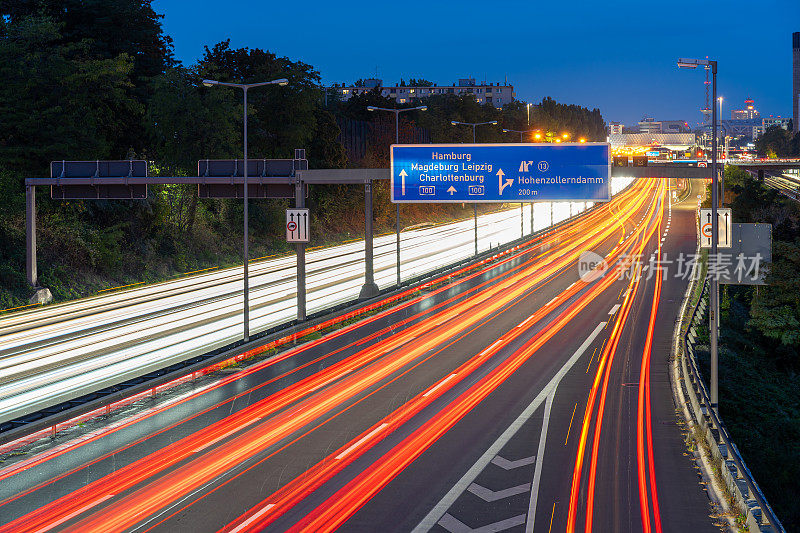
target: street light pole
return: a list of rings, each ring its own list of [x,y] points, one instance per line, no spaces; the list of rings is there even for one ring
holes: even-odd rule
[[[284,86],[288,84],[288,79],[279,79],[266,82],[247,84],[237,84],[205,79],[202,83],[205,87],[220,86],[239,88],[243,89],[243,103],[244,107],[243,114],[243,155],[244,159],[243,174],[243,236],[243,342],[249,342],[249,250],[249,229],[248,224],[249,218],[248,203],[248,159],[247,94],[249,88],[270,85],[277,85]]]
[[[492,121],[477,123],[470,123],[455,121],[451,121],[451,125],[464,125],[471,126],[473,131],[473,144],[476,144],[476,128],[480,125],[495,125],[499,123],[496,120]],[[476,257],[478,254],[478,233],[477,210],[477,203],[473,203],[474,232],[474,252]]]
[[[711,294],[710,293],[711,303],[709,315],[710,341],[710,361],[711,371],[710,382],[711,406],[718,413],[718,332],[719,310],[719,285],[717,276],[711,276],[710,282]],[[711,199],[712,218],[711,223],[711,252],[709,256],[709,264],[716,261],[718,257],[718,204],[717,139],[717,108],[715,104],[712,108],[712,161],[711,170],[712,176]],[[717,61],[692,59],[678,59],[678,67],[694,69],[700,66],[711,69],[712,75],[712,101],[717,103]]]
[[[400,204],[396,202],[396,281],[398,288],[401,283],[401,268],[400,245]],[[399,144],[399,113],[405,111],[412,111],[416,110],[423,111],[427,110],[427,106],[419,106],[411,108],[396,109],[390,108],[382,108],[374,106],[367,106],[367,111],[387,111],[395,113],[396,125],[396,140],[395,144]]]

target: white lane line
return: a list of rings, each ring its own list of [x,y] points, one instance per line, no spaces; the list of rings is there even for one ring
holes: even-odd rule
[[[496,491],[491,490],[476,483],[472,483],[466,490],[470,492],[485,501],[490,503],[496,501],[527,492],[531,489],[531,484],[527,483]]]
[[[616,304],[609,310],[608,314],[610,315],[614,315],[617,312],[620,307],[620,304]]]
[[[349,454],[366,441],[386,427],[389,423],[384,423],[374,429],[345,450],[335,457],[335,459],[340,460]]]
[[[468,526],[451,515],[446,513],[439,522],[440,526],[450,533],[497,533],[525,523],[525,515],[519,515],[474,529]]]
[[[496,465],[505,470],[509,470],[514,469],[532,464],[534,464],[536,460],[536,456],[535,455],[513,461],[508,460],[497,454],[491,461],[491,463]]]
[[[230,531],[229,533],[238,533],[247,527],[259,518],[273,507],[276,505],[274,504],[267,504],[267,505],[238,526]]]
[[[534,315],[531,315],[521,323],[520,324],[516,326],[516,328],[520,328],[523,327],[534,318]]]
[[[488,347],[481,352],[481,355],[486,353],[490,351],[496,346],[502,342],[503,342],[503,339],[502,338],[500,339]]]
[[[252,425],[257,422],[263,418],[256,418],[248,421],[238,426],[218,437],[212,440],[205,443],[199,447],[193,450],[193,454],[199,452],[205,449],[248,426]]]
[[[555,297],[545,304],[545,308],[546,307],[550,305],[554,302],[556,301],[557,297],[557,296]]]
[[[448,376],[432,388],[423,394],[423,397],[426,397],[433,393],[437,390],[444,385],[454,377],[457,375],[454,373]]]
[[[526,525],[526,533],[533,533],[534,529],[535,515],[537,505],[539,488],[541,477],[542,468],[548,429],[552,405],[556,390],[554,387],[552,391],[547,398],[543,422],[538,448],[537,454],[540,459],[536,464],[532,486]]]
[[[43,533],[59,526],[64,523],[81,514],[87,510],[98,505],[114,496],[114,494],[108,494],[103,497],[74,511],[55,522],[35,530],[35,533]]]
[[[412,533],[421,533],[429,531],[439,521],[454,502],[458,498],[525,423],[555,389],[566,374],[575,364],[607,324],[607,322],[600,322],[594,330],[529,405],[485,452],[412,531]],[[541,463],[542,459],[540,455],[537,464]]]

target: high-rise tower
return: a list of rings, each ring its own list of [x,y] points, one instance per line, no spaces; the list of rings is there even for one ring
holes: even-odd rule
[[[796,134],[800,125],[799,121],[800,117],[800,109],[798,108],[800,103],[800,32],[794,32],[792,41],[793,51],[793,93],[792,98],[793,120],[793,130]]]

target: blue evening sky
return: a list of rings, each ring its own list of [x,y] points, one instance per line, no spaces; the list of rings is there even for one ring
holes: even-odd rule
[[[451,3],[434,0],[399,2],[346,0],[342,1],[154,0],[153,9],[165,15],[164,30],[174,38],[176,56],[188,65],[202,56],[203,47],[230,38],[233,47],[256,47],[311,64],[321,73],[324,83],[347,82],[377,75],[388,84],[413,77],[425,78],[443,86],[465,76],[493,82],[506,80],[515,86],[518,99],[537,102],[544,96],[601,110],[605,120],[633,124],[646,114],[659,119],[682,119],[694,124],[701,120],[700,108],[704,105],[704,72],[676,69],[676,57],[709,57],[719,59],[719,94],[724,97],[723,115],[729,119],[731,108],[740,108],[745,97],[752,97],[762,115],[791,115],[791,32],[800,30],[800,0],[692,0],[683,2],[515,0],[501,2],[466,0]]]

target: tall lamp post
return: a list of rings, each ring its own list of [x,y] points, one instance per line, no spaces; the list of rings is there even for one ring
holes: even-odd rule
[[[243,89],[243,101],[244,105],[243,122],[244,159],[243,172],[244,183],[243,190],[244,205],[243,224],[244,228],[243,251],[244,264],[243,277],[243,296],[244,300],[243,309],[243,338],[244,342],[249,341],[249,272],[248,265],[249,253],[248,240],[249,236],[248,225],[248,152],[247,135],[248,131],[247,124],[247,92],[251,88],[269,85],[277,85],[284,86],[288,84],[288,79],[278,79],[266,82],[246,84],[238,84],[206,79],[201,82],[205,87],[220,86],[239,88]]]
[[[495,125],[499,122],[495,120],[496,121],[491,121],[476,123],[471,123],[455,121],[451,121],[451,125],[462,125],[471,126],[473,131],[473,144],[476,144],[476,127],[482,125]],[[473,203],[474,229],[474,250],[476,257],[478,254],[478,235],[477,212],[477,203]]]
[[[401,112],[418,110],[423,111],[427,110],[427,106],[420,106],[409,108],[396,109],[392,108],[385,108],[373,106],[367,106],[367,111],[383,111],[392,112],[395,114],[396,122],[396,140],[395,144],[399,144],[399,115]],[[397,282],[398,288],[401,283],[400,249],[400,204],[396,202],[396,260],[397,266],[396,270]]]
[[[709,313],[711,374],[710,381],[712,408],[718,413],[718,331],[719,309],[719,286],[717,276],[711,276],[711,308]],[[715,104],[712,108],[712,175],[711,200],[712,208],[711,233],[713,237],[711,241],[711,253],[709,257],[709,262],[717,260],[718,250],[718,216],[717,212],[718,204],[717,148],[717,108]],[[717,102],[717,61],[705,59],[690,59],[680,58],[677,63],[679,68],[696,69],[699,65],[712,71],[712,101]]]

